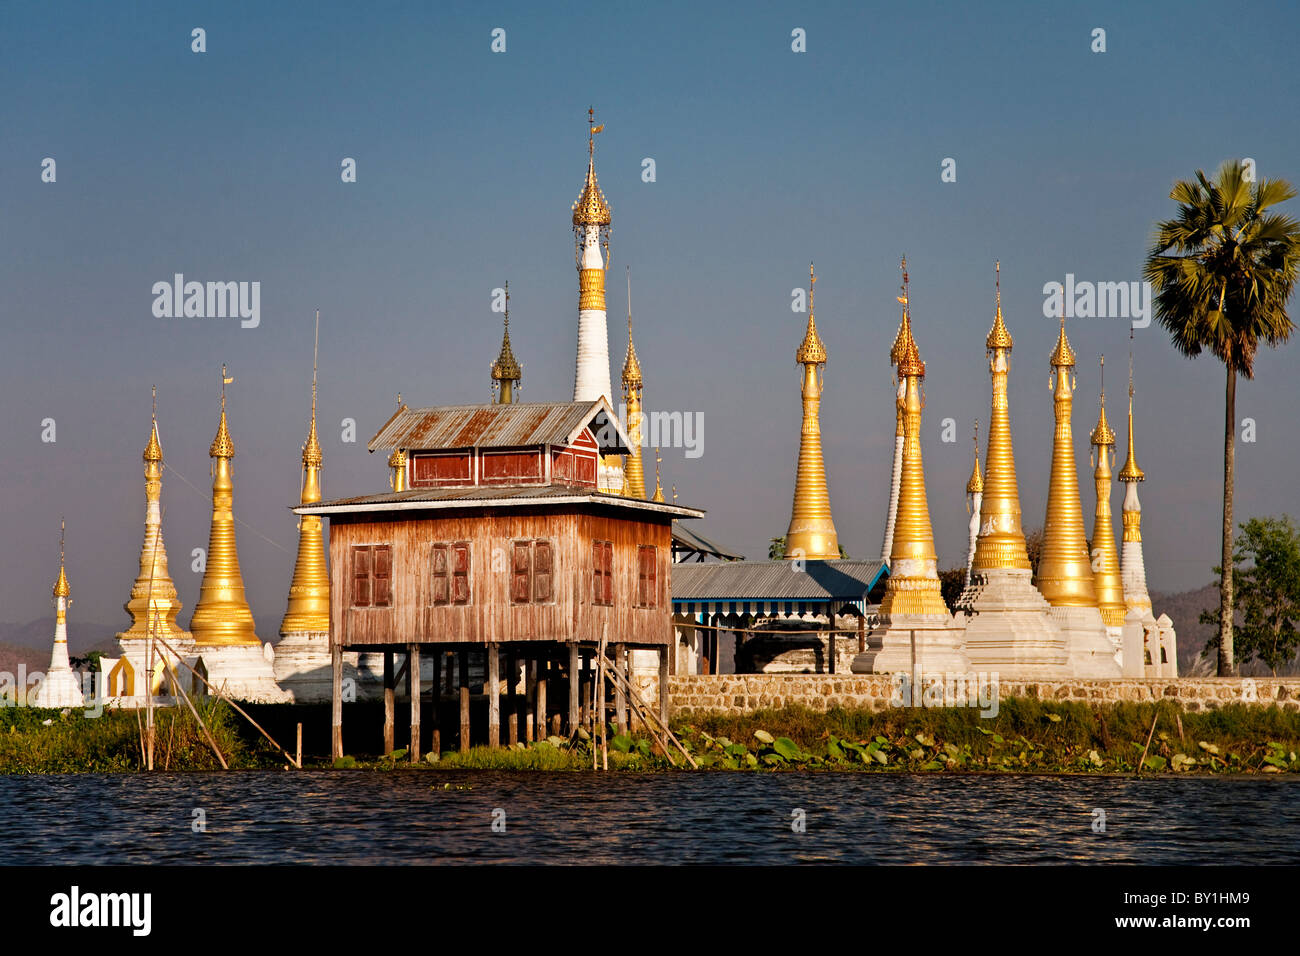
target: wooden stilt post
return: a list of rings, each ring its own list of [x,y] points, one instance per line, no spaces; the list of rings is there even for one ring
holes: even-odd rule
[[[432,728],[430,754],[441,755],[440,720],[440,703],[442,694],[441,683],[443,661],[446,653],[438,650],[433,656],[431,726]]]
[[[460,650],[459,655],[459,693],[460,715],[459,750],[462,754],[470,749],[470,700],[468,654],[468,650]]]
[[[580,658],[579,649],[577,643],[570,643],[569,648],[568,677],[569,681],[568,698],[568,733],[571,738],[579,725],[580,677]]]
[[[545,658],[540,658],[537,663],[535,734],[535,739],[541,740],[547,738],[547,676],[549,661]]]
[[[619,734],[626,734],[628,730],[628,718],[626,697],[621,684],[616,681],[615,696],[617,729]],[[626,644],[619,643],[614,646],[614,668],[626,675],[628,654]]]
[[[408,677],[410,689],[410,743],[408,751],[409,758],[412,763],[418,762],[420,758],[421,728],[420,730],[422,692],[421,688],[420,645],[413,643],[408,645]]]
[[[494,749],[500,747],[500,684],[499,661],[499,647],[497,643],[492,643],[487,646],[488,720],[488,746]]]
[[[666,647],[658,648],[659,662],[659,719],[666,728],[669,717],[669,685],[668,656]]]
[[[383,735],[383,754],[387,755],[392,753],[394,749],[395,721],[395,691],[393,650],[386,648],[383,653],[383,690],[384,712]]]
[[[836,644],[835,621],[835,615],[832,611],[829,616],[830,622],[830,629],[828,633],[828,671],[831,675],[836,673]]]
[[[512,651],[507,655],[507,708],[508,744],[513,747],[519,740],[517,688],[518,676],[518,657],[516,652]]]
[[[536,709],[537,684],[536,677],[536,660],[530,660],[526,655],[525,660],[524,739],[528,744],[534,741],[534,720]]]
[[[866,615],[863,613],[858,616],[858,653],[865,653],[865,631]]]
[[[336,643],[331,642],[332,692],[331,741],[331,752],[332,760],[339,760],[343,755],[342,718],[342,648]]]

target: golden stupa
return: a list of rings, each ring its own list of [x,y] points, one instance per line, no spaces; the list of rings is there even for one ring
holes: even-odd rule
[[[796,362],[802,366],[802,416],[801,439],[791,518],[786,537],[785,554],[786,559],[827,560],[840,558],[838,540],[831,514],[820,435],[819,412],[827,353],[817,331],[814,308],[815,272],[810,264],[809,317],[805,337],[796,354]]]
[[[1057,344],[1049,359],[1052,370],[1051,386],[1054,396],[1055,433],[1042,550],[1035,585],[1053,607],[1097,607],[1095,581],[1084,528],[1073,444],[1071,419],[1076,358],[1065,334],[1065,319],[1062,313]]]
[[[304,515],[300,517],[298,549],[288,597],[287,610],[280,627],[280,635],[296,632],[328,632],[330,621],[330,579],[326,568],[321,517],[317,515]],[[303,473],[301,499],[303,505],[315,504],[322,499],[321,476],[323,457],[317,434],[316,410],[317,406],[316,368],[314,362],[313,375],[311,416],[308,436],[302,451]]]
[[[124,607],[133,620],[126,630],[117,635],[119,640],[145,639],[152,634],[170,642],[178,640],[188,641],[189,636],[176,621],[183,605],[169,571],[167,554],[162,533],[161,485],[164,460],[157,427],[155,389],[151,433],[143,454],[146,497],[145,531],[140,554],[139,571]]]
[[[1104,623],[1109,627],[1122,627],[1126,611],[1118,555],[1116,549],[1111,505],[1112,469],[1115,454],[1116,436],[1106,419],[1104,384],[1104,355],[1100,364],[1103,375],[1099,401],[1099,420],[1090,437],[1090,442],[1094,450],[1095,464],[1094,476],[1096,492],[1096,505],[1091,543],[1091,553],[1098,604]]]
[[[641,452],[642,430],[642,404],[643,378],[632,335],[632,318],[630,302],[630,269],[628,275],[628,344],[622,374],[622,384],[627,430],[632,451],[624,457],[624,484],[622,493],[626,497],[642,499],[646,498],[643,462]]]
[[[199,598],[190,623],[190,629],[197,646],[248,646],[261,644],[246,596],[238,559],[233,510],[232,460],[236,452],[227,425],[225,386],[233,381],[222,368],[223,379],[221,409],[218,431],[210,447],[209,456],[214,459],[213,502],[209,544]]]
[[[905,382],[904,403],[904,441],[899,496],[890,556],[890,573],[880,607],[880,616],[886,620],[905,615],[948,615],[949,611],[942,597],[937,571],[937,558],[926,494],[920,437],[923,400],[920,387],[926,370],[912,333],[908,296],[906,263],[903,259],[903,318],[891,356],[900,379]]]
[[[1009,413],[1008,398],[1009,362],[1013,341],[1003,319],[1000,295],[1000,263],[997,272],[995,319],[986,340],[992,383],[992,399],[980,516],[980,527],[972,569],[972,573],[997,569],[1031,569],[1023,532]]]

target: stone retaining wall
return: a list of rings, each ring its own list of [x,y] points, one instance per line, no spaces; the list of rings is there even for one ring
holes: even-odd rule
[[[670,712],[675,716],[708,713],[740,714],[795,704],[823,712],[835,707],[881,710],[900,705],[897,682],[888,675],[746,674],[738,675],[687,675],[670,677]],[[997,681],[996,698],[1025,697],[1063,701],[1098,702],[1176,700],[1185,710],[1198,711],[1236,702],[1300,710],[1300,679],[1244,678],[1167,678],[1139,679],[1038,681]],[[961,701],[964,706],[977,706],[980,684],[973,673],[965,688],[950,682],[945,689],[933,685],[926,694],[926,706]]]

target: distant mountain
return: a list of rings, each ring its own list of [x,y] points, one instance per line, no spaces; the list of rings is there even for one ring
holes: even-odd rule
[[[55,623],[52,616],[23,623],[0,623],[0,644],[42,650],[48,664],[48,654],[52,643]],[[104,642],[111,642],[121,627],[100,623],[89,623],[70,619],[67,626],[70,653],[74,656],[82,656],[90,649],[108,650]]]
[[[1172,594],[1152,592],[1153,611],[1156,615],[1169,614],[1177,634],[1179,675],[1184,676],[1214,676],[1217,664],[1214,659],[1198,659],[1207,642],[1215,633],[1215,625],[1198,623],[1201,611],[1218,609],[1220,601],[1219,587],[1217,583],[1210,583],[1199,589]],[[1240,668],[1242,676],[1269,676],[1269,670],[1256,660]],[[1300,674],[1300,659],[1279,670],[1279,676]]]
[[[44,651],[32,648],[5,642],[0,642],[0,671],[12,675],[18,675],[21,665],[25,666],[26,673],[44,672],[49,665],[50,653],[48,649]]]

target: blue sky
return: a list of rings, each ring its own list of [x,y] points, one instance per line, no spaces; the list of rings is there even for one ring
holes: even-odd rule
[[[664,450],[664,482],[709,513],[700,528],[755,558],[787,527],[799,432],[798,374],[792,360],[806,320],[789,303],[816,260],[818,324],[829,352],[822,422],[832,505],[841,539],[853,556],[876,556],[883,527],[894,417],[887,351],[897,325],[898,256],[909,256],[916,335],[928,368],[923,451],[941,566],[964,560],[971,421],[989,416],[984,340],[993,312],[993,260],[1001,259],[1004,311],[1013,335],[1012,414],[1026,526],[1042,523],[1053,420],[1047,366],[1056,324],[1042,315],[1044,282],[1137,280],[1154,221],[1171,213],[1170,184],[1231,157],[1253,157],[1262,175],[1300,181],[1294,60],[1297,13],[1286,6],[1252,5],[1248,17],[1220,4],[188,4],[8,4],[0,12],[0,329],[1,538],[8,546],[0,620],[48,615],[60,515],[66,516],[75,619],[119,623],[139,555],[150,384],[158,384],[160,428],[169,466],[164,492],[166,538],[187,621],[200,583],[188,555],[207,544],[208,446],[217,425],[220,363],[230,363],[237,510],[242,565],[261,637],[276,635],[295,548],[294,502],[309,405],[313,309],[321,309],[320,403],[327,498],[385,488],[384,461],[363,448],[401,393],[411,405],[485,401],[501,328],[490,293],[510,279],[514,349],[524,367],[524,400],[568,399],[572,388],[577,298],[569,217],[585,169],[587,105],[598,110],[597,172],[613,210],[610,347],[616,378],[624,350],[622,273],[629,264],[647,407],[703,414],[703,457]],[[1184,589],[1210,580],[1220,520],[1223,373],[1211,359],[1181,359],[1155,324],[1135,335],[1148,576],[1153,589]],[[1257,442],[1238,445],[1238,517],[1293,511],[1299,389],[1286,364],[1293,345],[1259,359],[1256,380],[1239,388],[1239,416],[1257,420]],[[1089,528],[1093,501],[1084,436],[1096,420],[1097,354],[1107,353],[1110,417],[1122,437],[1129,323],[1120,319],[1076,319],[1068,331],[1080,358],[1075,430]],[[191,279],[260,281],[262,324],[246,330],[234,319],[155,319],[150,287],[179,271]],[[357,159],[357,183],[340,182],[342,158]],[[340,442],[342,418],[357,420],[358,442]],[[40,181],[42,158],[57,160],[57,183]],[[206,29],[207,53],[191,53],[192,28]],[[791,52],[792,29],[806,30],[807,53]],[[940,182],[943,159],[956,160],[957,182]],[[495,27],[506,29],[506,53],[490,52]],[[1095,27],[1106,29],[1106,53],[1090,52]],[[942,418],[955,419],[958,441],[942,442]],[[57,442],[41,442],[43,419],[57,421]],[[656,182],[641,181],[643,158],[655,159]]]

